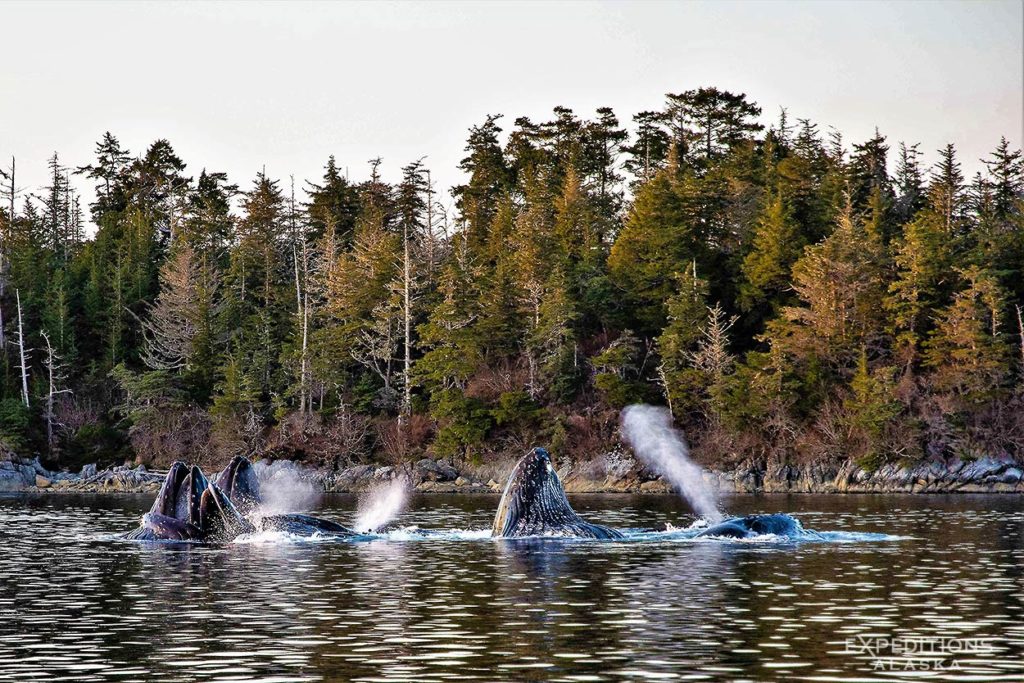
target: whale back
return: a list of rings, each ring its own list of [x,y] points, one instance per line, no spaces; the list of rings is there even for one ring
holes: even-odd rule
[[[563,487],[546,450],[542,448],[535,448],[518,462],[511,475],[501,498],[492,528],[492,536],[505,538],[540,535],[556,535],[598,538],[618,538],[622,535],[616,530],[586,522],[570,506]]]
[[[787,514],[757,514],[727,519],[708,527],[696,535],[702,537],[712,536],[717,537],[746,538],[757,536],[771,535],[794,538],[800,536],[803,532],[802,526],[797,519]]]

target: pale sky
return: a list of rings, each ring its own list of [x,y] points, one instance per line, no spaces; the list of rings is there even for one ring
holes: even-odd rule
[[[898,141],[920,142],[929,163],[938,147],[954,141],[969,175],[1005,134],[1019,148],[1024,126],[1024,15],[1021,0],[958,2],[792,2],[352,3],[0,3],[0,167],[17,155],[20,183],[36,188],[46,182],[45,162],[54,150],[68,166],[91,163],[94,143],[109,129],[135,154],[159,137],[168,138],[194,177],[202,168],[223,171],[244,189],[263,165],[273,178],[318,179],[329,153],[358,180],[366,176],[366,160],[383,157],[385,178],[396,179],[401,166],[424,155],[441,186],[455,184],[467,129],[491,113],[505,113],[506,132],[518,115],[544,121],[556,104],[570,107],[582,116],[609,105],[625,123],[638,111],[660,108],[664,94],[709,85],[745,93],[764,108],[764,124],[773,121],[783,105],[792,116],[839,128],[847,142],[863,142],[877,126],[895,149]]]

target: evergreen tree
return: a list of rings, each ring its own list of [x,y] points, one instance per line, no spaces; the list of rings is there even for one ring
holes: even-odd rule
[[[487,231],[492,223],[498,200],[507,191],[510,180],[510,173],[505,161],[498,137],[502,130],[496,123],[501,116],[488,116],[484,123],[471,129],[466,148],[468,155],[461,162],[459,168],[469,176],[467,183],[452,189],[456,205],[463,218],[465,237],[474,254],[487,243]]]
[[[705,163],[728,152],[733,146],[750,139],[751,135],[762,129],[762,125],[753,120],[761,114],[761,108],[747,99],[745,94],[736,94],[713,87],[705,87],[678,94],[668,94],[665,116],[672,131],[672,139],[685,159],[691,157]]]
[[[755,228],[752,249],[744,259],[742,268],[746,281],[741,289],[741,301],[743,306],[749,309],[759,305],[765,301],[781,301],[783,293],[788,289],[791,267],[799,257],[803,246],[803,240],[789,207],[780,192],[768,201]]]
[[[895,187],[897,194],[893,209],[896,222],[900,224],[906,223],[920,210],[924,207],[926,202],[923,173],[919,161],[920,153],[918,144],[908,146],[901,141],[900,145],[895,178]]]
[[[697,408],[700,377],[691,365],[691,356],[701,336],[701,330],[707,319],[707,282],[697,277],[695,262],[690,269],[686,269],[676,275],[676,291],[667,302],[668,323],[657,339],[657,346],[661,361],[658,371],[658,376],[673,414],[678,418]]]
[[[783,307],[780,318],[769,323],[768,335],[772,342],[799,361],[809,370],[818,364],[828,364],[841,373],[850,367],[856,353],[864,346],[870,347],[877,342],[881,332],[883,294],[882,251],[881,245],[852,214],[852,208],[848,205],[841,216],[833,233],[821,243],[806,247],[803,254],[793,267],[793,287],[800,305]]]
[[[668,155],[670,138],[664,127],[663,114],[656,112],[646,111],[637,114],[633,117],[636,139],[632,144],[622,148],[629,155],[623,165],[636,179],[633,184],[634,188],[650,181],[662,166]]]
[[[350,184],[337,167],[334,155],[328,158],[321,183],[317,184],[307,181],[307,193],[309,200],[305,205],[312,240],[320,239],[328,230],[332,231],[338,248],[346,248],[352,243],[357,217],[360,211],[358,190]]]
[[[636,320],[642,330],[652,332],[662,329],[666,315],[664,303],[673,289],[672,275],[678,268],[678,264],[692,260],[695,255],[692,247],[693,237],[687,233],[683,208],[673,178],[676,169],[671,165],[656,174],[652,181],[642,186],[638,191],[623,228],[612,247],[608,260],[609,274],[614,284],[622,291],[632,318]]]
[[[941,311],[936,327],[928,341],[925,352],[925,363],[931,370],[929,381],[936,391],[949,393],[968,406],[975,405],[991,400],[1001,392],[1009,371],[1008,348],[1001,328],[1005,305],[1004,294],[993,274],[973,266],[959,272],[965,281],[964,288],[956,293],[952,303]]]

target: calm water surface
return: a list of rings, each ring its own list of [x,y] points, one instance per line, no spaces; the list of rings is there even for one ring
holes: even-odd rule
[[[268,536],[219,547],[182,547],[115,542],[108,535],[132,528],[152,496],[0,496],[0,680],[32,681],[413,681],[810,680],[835,681],[916,680],[1024,680],[1024,500],[1013,496],[808,496],[736,497],[725,503],[731,513],[791,511],[810,529],[890,534],[894,539],[788,543],[693,541],[657,536],[634,542],[554,541],[501,542],[485,538],[498,498],[488,496],[420,496],[399,523],[454,531],[429,541],[403,532],[369,542],[298,543]],[[594,521],[623,528],[691,523],[685,504],[669,497],[577,496],[573,505]],[[354,498],[326,498],[321,513],[344,522],[353,519]],[[867,647],[878,639],[919,644],[912,654],[886,644]]]

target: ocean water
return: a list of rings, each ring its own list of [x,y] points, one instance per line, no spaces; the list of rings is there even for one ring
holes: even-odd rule
[[[729,513],[790,512],[810,531],[798,539],[694,540],[687,504],[670,496],[571,496],[576,509],[591,521],[634,530],[619,542],[550,539],[499,541],[488,537],[497,496],[416,496],[394,532],[352,541],[306,540],[265,533],[217,547],[119,542],[113,535],[133,528],[153,498],[147,495],[42,495],[0,496],[0,681],[526,681],[735,680],[763,681],[1024,680],[1024,499],[1014,496],[739,496],[722,501]],[[358,512],[353,496],[328,496],[317,513],[350,524]]]

